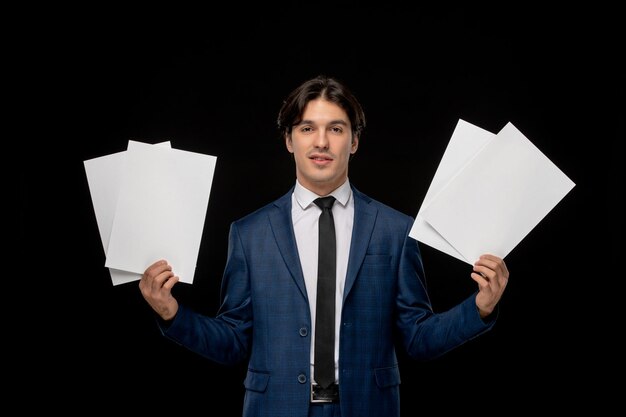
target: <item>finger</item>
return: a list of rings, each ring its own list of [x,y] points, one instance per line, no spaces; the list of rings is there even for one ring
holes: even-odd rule
[[[478,260],[473,264],[476,266],[482,266],[488,268],[492,270],[496,270],[498,267],[498,262],[499,258],[495,257],[492,255],[481,255]]]
[[[172,273],[172,276],[164,282],[162,288],[168,290],[170,292],[174,285],[175,285],[179,282],[180,278]]]
[[[167,270],[171,270],[171,266],[168,264],[166,260],[159,260],[154,263],[148,267],[144,273],[147,277],[155,277],[162,273],[162,272]]]
[[[489,289],[493,294],[502,294],[508,282],[508,277],[501,274],[496,273],[490,270],[489,275],[485,275],[484,273],[474,272],[473,274],[478,276],[474,280],[478,282],[481,286],[481,290]],[[477,281],[479,276],[482,281]]]
[[[491,254],[485,254],[480,256],[479,260],[476,262],[479,262],[499,273],[500,273],[508,277],[509,273],[505,261],[501,258]]]
[[[502,274],[487,267],[479,265],[475,266],[472,274],[472,278],[480,285],[481,285],[481,289],[488,288],[495,292],[501,292],[506,285],[507,281],[507,277]]]
[[[479,274],[483,280],[487,281],[488,282],[495,278],[496,274],[493,270],[486,266],[484,266],[478,263],[476,263],[473,269],[473,273]]]
[[[148,267],[142,276],[141,281],[143,281],[146,287],[152,287],[155,285],[160,286],[167,277],[162,275],[172,271],[172,267],[164,260],[160,260]]]
[[[489,282],[487,278],[482,274],[478,272],[472,272],[471,274],[471,278],[478,284],[480,288],[483,288],[489,286]]]
[[[150,281],[152,291],[157,291],[161,290],[166,282],[175,275],[172,270],[171,266],[168,266],[157,275],[153,277]]]

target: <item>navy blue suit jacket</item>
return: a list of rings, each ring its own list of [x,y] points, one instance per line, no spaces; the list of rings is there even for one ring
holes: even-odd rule
[[[311,317],[304,279],[300,264],[291,217],[292,190],[279,199],[232,223],[229,235],[228,255],[222,283],[222,303],[216,318],[201,316],[182,304],[174,320],[163,331],[165,336],[201,355],[222,364],[232,364],[248,359],[243,412],[244,417],[307,417],[310,397],[310,379]],[[342,311],[340,334],[339,383],[341,412],[343,417],[400,416],[399,384],[400,376],[394,341],[398,341],[410,356],[416,359],[429,359],[439,356],[491,328],[494,321],[484,322],[477,311],[474,294],[447,312],[433,313],[424,281],[424,271],[417,241],[407,236],[413,223],[412,218],[366,196],[353,187],[355,214]]]

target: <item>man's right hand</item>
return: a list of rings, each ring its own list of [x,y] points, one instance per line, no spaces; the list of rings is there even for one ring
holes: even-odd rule
[[[179,277],[174,274],[170,265],[164,260],[159,260],[147,268],[143,274],[139,284],[140,291],[147,302],[162,319],[167,321],[173,319],[177,312],[178,308],[178,303],[171,293],[172,287],[179,281]]]

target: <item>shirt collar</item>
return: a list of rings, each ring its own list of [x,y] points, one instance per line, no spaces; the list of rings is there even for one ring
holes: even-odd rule
[[[312,204],[314,200],[323,196],[320,196],[307,189],[296,180],[296,183],[294,193],[295,198],[302,210],[304,210]],[[351,193],[351,188],[348,178],[342,185],[334,190],[329,195],[335,196],[335,200],[345,207],[349,200]]]

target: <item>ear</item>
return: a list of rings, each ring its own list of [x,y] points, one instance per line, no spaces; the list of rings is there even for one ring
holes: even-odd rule
[[[286,133],[285,136],[285,143],[287,150],[291,153],[293,153],[292,138],[290,133]]]
[[[353,135],[350,152],[351,154],[355,154],[358,148],[359,141],[359,137],[355,135]]]

